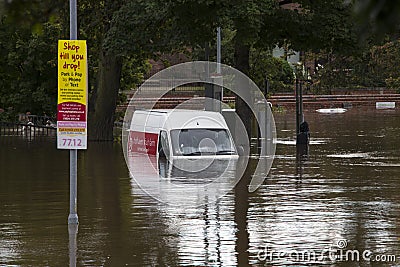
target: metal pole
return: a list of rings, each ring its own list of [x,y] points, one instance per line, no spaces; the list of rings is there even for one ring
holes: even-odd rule
[[[205,83],[205,110],[210,111],[214,110],[213,109],[213,100],[212,102],[214,92],[213,87],[212,83],[211,85],[210,70],[208,62],[206,66],[206,71],[207,83]],[[207,41],[205,44],[205,61],[209,62],[210,53],[210,49],[209,44]]]
[[[220,74],[221,74],[221,27],[218,27],[217,30],[217,73]],[[221,88],[221,100],[219,101],[223,102],[223,95],[224,90],[222,85]],[[220,112],[221,112],[221,107],[220,110],[219,108]]]
[[[221,59],[221,27],[217,27],[217,73],[220,74],[221,72],[221,65],[220,67]]]
[[[70,40],[77,40],[77,0],[70,0]]]
[[[70,211],[68,219],[68,224],[78,224],[77,205],[77,150],[73,148],[70,152]],[[70,40],[77,40],[77,0],[70,0]]]
[[[76,149],[72,149],[71,151],[70,149],[70,213],[68,219],[68,224],[78,224],[77,205],[77,151]]]
[[[300,119],[300,123],[299,125],[304,122],[303,104],[303,97],[302,82],[300,82],[299,85],[299,107]]]
[[[267,74],[265,77],[264,84],[265,88],[264,86],[264,94],[266,99],[268,98],[269,90],[269,82]]]
[[[69,236],[69,258],[70,262],[69,267],[76,267],[77,255],[77,241],[78,225],[76,224],[69,224],[68,228]]]

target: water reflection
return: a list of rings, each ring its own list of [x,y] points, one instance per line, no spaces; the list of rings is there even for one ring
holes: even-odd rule
[[[131,177],[146,195],[168,205],[190,208],[208,204],[216,201],[232,189],[241,177],[243,172],[243,167],[247,162],[247,158],[213,158],[179,159],[173,159],[159,158],[145,154],[140,154],[134,153],[128,155],[128,165]]]

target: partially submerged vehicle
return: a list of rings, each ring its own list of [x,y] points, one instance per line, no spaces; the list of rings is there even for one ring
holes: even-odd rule
[[[126,133],[127,137],[126,157],[130,174],[135,181],[146,194],[162,202],[181,207],[201,205],[210,201],[215,201],[233,188],[244,172],[247,157],[239,157],[231,133],[223,116],[217,112],[179,109],[169,110],[155,109],[157,110],[135,110]]]
[[[193,110],[175,109],[171,110],[165,109],[156,109],[152,110],[136,110],[133,114],[128,134],[127,149],[128,154],[144,154],[156,156],[158,158],[164,156],[170,160],[185,159],[210,158],[225,159],[238,158],[237,150],[226,122],[223,116],[217,112],[198,110]]]

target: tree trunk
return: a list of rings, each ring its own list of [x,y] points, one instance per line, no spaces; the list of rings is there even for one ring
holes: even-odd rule
[[[236,238],[237,236],[236,247],[238,266],[250,266],[249,261],[249,234],[247,230],[248,226],[247,220],[247,216],[249,205],[249,195],[248,186],[250,182],[251,175],[253,172],[249,161],[244,174],[235,187],[234,191],[235,195],[235,220],[237,227]],[[234,55],[235,67],[240,71],[247,75],[249,74],[250,67],[249,63],[250,47],[249,45],[243,44],[243,40],[239,40],[236,37]],[[251,110],[244,100],[237,95],[236,94],[235,105],[236,111],[243,123],[249,138],[249,143],[251,140],[251,124],[253,119],[253,115]],[[238,31],[237,36],[241,36]]]
[[[236,242],[235,250],[237,254],[237,266],[250,267],[249,260],[249,241],[248,222],[249,196],[248,186],[250,182],[253,173],[250,168],[246,168],[246,170],[242,177],[236,185],[234,189],[234,222],[236,223],[236,227],[237,231],[235,232]],[[252,164],[250,160],[248,165]]]
[[[242,43],[239,41],[235,41],[235,50],[234,54],[235,60],[235,67],[240,71],[248,76],[250,67],[249,62],[250,46]],[[251,134],[251,124],[253,116],[252,112],[248,105],[238,96],[236,96],[235,105],[236,111],[238,115],[242,121],[244,125],[248,135],[250,142]]]
[[[101,52],[100,57],[98,79],[98,85],[94,97],[91,98],[92,103],[90,103],[89,116],[89,126],[88,130],[89,136],[89,140],[94,141],[113,141],[113,129],[115,117],[115,112],[120,85],[120,81],[122,65],[122,61],[119,57]]]

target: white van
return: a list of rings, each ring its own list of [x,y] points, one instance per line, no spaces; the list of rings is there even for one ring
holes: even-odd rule
[[[136,110],[133,115],[129,129],[127,147],[128,154],[145,154],[160,157],[164,156],[172,160],[177,159],[211,158],[230,159],[239,157],[230,132],[226,123],[222,115],[217,112],[197,110],[193,110],[175,109],[171,110],[165,109],[156,109],[152,110]]]

